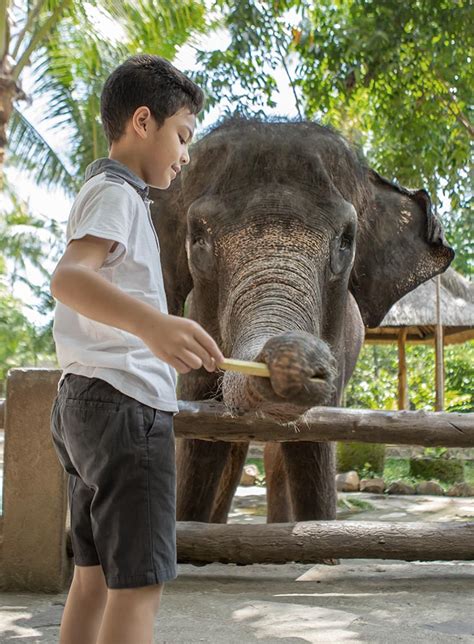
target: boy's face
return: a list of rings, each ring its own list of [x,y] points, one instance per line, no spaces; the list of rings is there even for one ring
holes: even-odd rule
[[[137,110],[134,115],[134,122],[140,129],[141,147],[141,167],[144,180],[151,186],[162,189],[168,188],[171,182],[178,174],[182,165],[189,163],[188,145],[194,133],[197,118],[185,106],[166,119],[163,125],[158,128],[155,120],[146,106]]]

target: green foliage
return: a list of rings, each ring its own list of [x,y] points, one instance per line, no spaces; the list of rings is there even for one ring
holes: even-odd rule
[[[448,483],[462,482],[464,479],[464,469],[462,460],[453,458],[449,459],[437,458],[415,457],[409,459],[410,473],[413,477],[425,480],[430,480],[434,479]]]
[[[337,472],[344,472],[356,470],[361,478],[366,476],[371,478],[375,475],[379,475],[383,472],[385,455],[385,444],[379,444],[352,442],[338,442],[336,446],[337,468]]]
[[[343,0],[337,3],[324,0],[314,4],[305,16],[295,48],[301,54],[300,83],[307,101],[307,111],[310,116],[320,114],[343,129],[361,131],[370,162],[390,176],[409,186],[425,185],[435,194],[443,179],[454,209],[459,208],[462,197],[468,190],[467,168],[470,160],[470,144],[474,131],[470,118],[473,79],[473,68],[470,62],[469,44],[473,45],[472,6],[468,0],[427,2],[420,0],[402,4],[394,0]]]
[[[353,376],[345,392],[345,407],[397,410],[398,397],[397,375],[398,371],[398,354],[396,345],[363,345]],[[466,412],[474,410],[474,393],[471,385],[474,380],[474,340],[460,345],[448,345],[445,349],[445,411],[461,411]],[[410,408],[417,409],[433,410],[435,405],[435,386],[434,381],[435,363],[434,348],[430,346],[409,344],[407,348],[407,371]]]
[[[474,340],[460,345],[452,345],[445,348],[445,398],[447,411],[470,412],[474,412],[474,390],[473,386],[474,378]]]
[[[414,486],[421,481],[410,474],[409,461],[408,459],[392,458],[387,458],[385,462],[383,477],[386,487],[388,487],[392,482],[401,481],[410,485]],[[446,487],[446,484],[440,484]]]
[[[439,458],[444,456],[448,457],[449,455],[448,448],[444,447],[426,447],[423,449],[423,453],[426,457]]]
[[[4,260],[3,271],[6,281],[7,269],[6,259],[10,264],[8,283],[9,290],[12,294],[16,283],[21,282],[26,285],[38,303],[34,305],[25,305],[29,308],[35,309],[43,315],[50,313],[54,307],[54,301],[49,291],[49,284],[50,274],[44,264],[46,256],[52,261],[59,258],[63,244],[60,226],[57,221],[48,219],[41,215],[32,215],[29,211],[29,204],[23,201],[7,186],[4,193],[9,199],[5,201],[5,205],[0,211],[0,255]],[[41,279],[39,284],[31,277],[33,270]]]
[[[42,328],[38,328],[31,324],[22,312],[22,303],[9,293],[4,276],[0,280],[0,398],[5,397],[5,381],[8,370],[14,367],[48,365],[55,366],[54,345],[52,340],[51,323]]]
[[[274,97],[277,87],[274,72],[279,65],[286,65],[286,56],[291,40],[291,30],[284,17],[285,11],[299,3],[289,2],[254,2],[247,0],[232,3],[221,0],[213,3],[213,9],[218,12],[222,35],[225,28],[230,39],[229,45],[225,39],[216,39],[220,46],[212,51],[197,50],[196,59],[200,69],[195,79],[205,88],[207,96],[206,110],[218,104],[224,114],[235,113],[246,115],[265,115],[265,107],[275,107]]]
[[[20,200],[7,186],[6,191],[9,201],[0,212],[0,304],[0,397],[5,396],[4,381],[9,368],[27,366],[56,365],[51,321],[42,326],[37,326],[31,323],[24,311],[30,309],[35,310],[44,315],[51,314],[54,306],[54,301],[49,291],[49,274],[44,265],[45,257],[53,259],[59,254],[61,246],[59,224],[55,221],[48,221],[43,217],[30,215],[27,204]],[[21,282],[29,289],[37,303],[33,305],[23,303],[13,296],[13,291],[17,282]]]

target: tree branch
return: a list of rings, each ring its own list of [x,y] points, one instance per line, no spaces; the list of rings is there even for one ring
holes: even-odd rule
[[[28,64],[30,56],[38,45],[49,32],[52,27],[58,22],[64,8],[71,3],[71,0],[64,0],[60,2],[51,15],[43,24],[33,36],[28,46],[21,56],[14,69],[12,74],[14,79],[17,80],[24,67]]]
[[[20,47],[26,33],[30,30],[34,20],[38,15],[41,9],[46,2],[46,0],[39,0],[36,5],[28,15],[26,20],[25,25],[21,31],[18,35],[16,41],[15,46],[11,54],[14,60],[16,60]]]
[[[280,58],[288,79],[294,96],[296,109],[297,109],[298,115],[301,120],[303,119],[300,109],[299,102],[294,83],[289,71],[288,66],[287,68],[285,57],[280,48],[280,43],[278,39],[276,39],[277,48],[280,55]]]
[[[474,127],[467,116],[465,115],[460,107],[456,98],[451,92],[448,85],[439,75],[430,63],[430,67],[434,77],[442,87],[451,104],[455,106],[456,110],[444,99],[442,95],[438,94],[438,97],[444,104],[457,121],[459,123],[467,130],[472,139],[474,136]]]

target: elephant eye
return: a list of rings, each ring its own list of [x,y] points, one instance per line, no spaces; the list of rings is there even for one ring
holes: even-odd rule
[[[352,237],[346,234],[341,235],[340,244],[340,250],[344,251],[348,250],[352,247],[352,243],[353,241]]]
[[[193,239],[193,244],[202,247],[206,245],[205,239],[201,237],[197,237]]]

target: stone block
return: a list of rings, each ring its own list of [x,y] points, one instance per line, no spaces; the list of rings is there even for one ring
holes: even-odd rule
[[[444,490],[438,482],[432,481],[422,481],[416,485],[416,494],[424,495],[440,495],[440,496],[444,495]]]
[[[2,588],[9,591],[22,590],[37,592],[63,592],[71,573],[71,562],[66,552],[67,476],[59,461],[52,442],[50,427],[50,416],[52,403],[56,394],[60,371],[48,369],[13,369],[8,373],[5,426],[5,453],[3,501],[4,515],[3,527]]]
[[[381,478],[374,478],[370,479],[362,479],[360,482],[360,491],[364,492],[383,494],[385,487],[385,481]]]
[[[348,492],[353,492],[359,490],[359,477],[357,471],[349,471],[349,472],[337,474],[336,477],[336,483],[337,491]]]
[[[401,495],[408,494],[415,494],[415,488],[412,486],[401,481],[395,481],[390,484],[386,491],[389,494]]]

